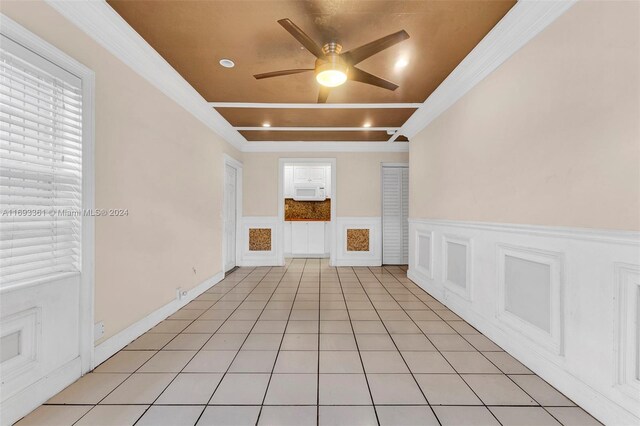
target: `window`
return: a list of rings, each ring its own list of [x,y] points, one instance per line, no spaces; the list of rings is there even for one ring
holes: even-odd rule
[[[80,79],[2,35],[0,49],[0,286],[11,286],[34,280],[52,279],[65,274],[80,272],[82,231],[82,87]]]

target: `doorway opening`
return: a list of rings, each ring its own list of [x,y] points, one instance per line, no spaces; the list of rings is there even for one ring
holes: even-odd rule
[[[223,257],[223,269],[226,275],[233,271],[238,265],[238,255],[240,246],[238,243],[238,237],[240,234],[240,217],[242,210],[242,163],[227,155],[224,156],[224,185],[223,208],[223,245],[222,249]]]
[[[336,202],[336,160],[331,158],[280,158],[279,163],[279,185],[278,190],[279,216],[282,246],[280,263],[284,264],[285,257],[302,258],[329,258],[332,266],[335,262]]]

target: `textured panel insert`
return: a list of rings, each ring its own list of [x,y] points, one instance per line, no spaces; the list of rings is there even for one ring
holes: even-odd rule
[[[357,251],[361,252],[365,251],[369,251],[369,229],[347,229],[347,251]]]
[[[505,310],[515,315],[533,325],[547,332],[551,332],[551,269],[550,265],[507,255],[504,262],[505,272]]]
[[[429,236],[419,235],[418,238],[418,266],[427,270],[431,270],[431,239]]]
[[[447,281],[464,289],[467,287],[467,247],[462,244],[451,242],[447,242],[446,248],[447,250]]]
[[[271,251],[271,228],[249,228],[249,251]]]

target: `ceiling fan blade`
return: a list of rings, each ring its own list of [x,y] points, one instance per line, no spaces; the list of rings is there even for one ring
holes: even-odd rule
[[[271,78],[274,77],[283,76],[301,73],[315,70],[312,68],[310,69],[293,69],[276,71],[258,74],[257,74],[253,76],[257,79]]]
[[[344,56],[348,59],[351,65],[355,65],[364,60],[396,44],[409,38],[409,35],[406,31],[402,30],[384,37],[348,51],[342,54]]]
[[[388,81],[355,67],[351,67],[348,74],[350,80],[355,81],[361,82],[367,84],[372,85],[393,91],[397,89],[399,86],[389,81]]]
[[[317,103],[326,103],[326,101],[330,92],[330,88],[329,88],[325,86],[320,86],[320,89],[318,97]]]
[[[277,22],[282,26],[295,38],[311,53],[318,58],[323,57],[324,55],[322,48],[315,43],[311,38],[298,27],[289,19],[282,19]]]

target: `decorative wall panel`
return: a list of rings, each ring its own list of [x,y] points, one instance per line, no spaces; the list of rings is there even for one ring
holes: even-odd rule
[[[381,223],[381,217],[337,217],[336,266],[379,266],[382,264]]]
[[[282,223],[276,216],[243,216],[241,230],[242,228],[241,254],[238,262],[239,266],[281,266],[281,261],[280,254],[282,249],[278,239],[279,231]]]
[[[445,274],[444,279],[446,288],[452,292],[468,300],[471,300],[472,282],[471,270],[472,262],[470,240],[463,237],[452,235],[443,235],[443,261],[444,263],[443,270]]]
[[[408,276],[431,295],[605,424],[640,424],[640,331],[638,327],[640,320],[640,232],[422,219],[410,219],[410,261]],[[448,243],[464,243],[468,243],[466,275],[472,289],[472,299],[466,299],[457,292],[465,267],[460,263],[456,268],[445,258],[457,248]],[[429,275],[428,264],[434,265]]]
[[[640,265],[619,263],[615,267],[616,290],[617,298],[616,302],[615,345],[615,350],[617,354],[616,365],[617,376],[616,381],[618,388],[628,395],[640,399]]]

